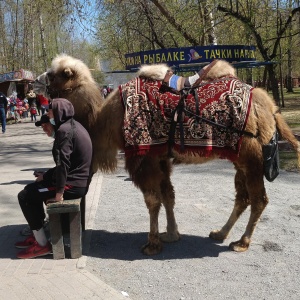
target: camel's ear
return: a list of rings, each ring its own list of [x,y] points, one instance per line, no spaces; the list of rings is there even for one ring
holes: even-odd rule
[[[71,69],[69,68],[65,68],[63,73],[66,78],[69,78],[73,76],[73,73]]]

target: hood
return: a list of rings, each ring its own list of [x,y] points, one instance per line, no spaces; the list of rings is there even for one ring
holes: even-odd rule
[[[66,99],[62,98],[56,98],[52,100],[52,107],[55,123],[57,128],[63,123],[70,119],[74,116],[74,108],[71,102]]]

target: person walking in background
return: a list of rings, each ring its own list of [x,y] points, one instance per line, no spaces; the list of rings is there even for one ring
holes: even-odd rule
[[[2,126],[2,133],[4,134],[6,130],[6,120],[7,108],[8,102],[6,97],[1,91],[0,94],[0,119]]]
[[[39,113],[40,115],[44,115],[46,111],[48,111],[49,106],[49,102],[48,99],[41,94],[37,94],[36,96],[37,100],[37,104],[38,102],[40,106],[38,106]]]
[[[17,258],[33,258],[46,255],[51,253],[51,245],[47,240],[43,226],[45,215],[43,204],[45,204],[67,200],[81,198],[87,193],[90,174],[90,170],[92,155],[92,144],[89,134],[83,126],[73,118],[74,114],[74,107],[68,100],[61,98],[52,100],[51,113],[49,109],[49,122],[52,118],[52,113],[55,122],[54,131],[47,136],[54,134],[55,138],[52,150],[53,158],[56,166],[43,174],[39,175],[35,182],[27,185],[18,195],[19,204],[33,234],[23,241],[15,243],[15,247],[25,249],[17,254]]]

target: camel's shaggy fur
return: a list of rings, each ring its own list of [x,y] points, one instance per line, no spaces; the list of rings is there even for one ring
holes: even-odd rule
[[[258,139],[244,136],[238,159],[234,163],[236,171],[235,180],[236,196],[233,210],[226,224],[219,230],[215,230],[210,233],[210,237],[217,240],[223,240],[227,238],[231,229],[239,217],[250,204],[251,212],[245,232],[239,240],[230,244],[230,249],[237,251],[244,251],[248,249],[256,225],[262,213],[268,202],[264,184],[262,145],[269,143],[277,127],[281,136],[292,144],[300,159],[300,148],[298,142],[278,111],[273,101],[263,89],[255,88],[253,92],[253,100],[247,124],[245,130],[254,133],[259,133]],[[111,171],[115,169],[117,162],[116,158],[118,149],[124,149],[124,139],[122,133],[124,110],[121,103],[118,89],[114,90],[106,100],[102,100],[99,91],[86,66],[81,62],[68,56],[61,55],[54,59],[51,68],[48,72],[52,97],[57,97],[56,92],[60,92],[58,96],[68,98],[74,105],[77,119],[85,125],[92,137],[95,154],[94,160],[98,168],[103,171]],[[166,153],[158,156],[134,156],[127,158],[125,167],[137,187],[141,189],[150,215],[150,231],[148,237],[148,242],[143,248],[144,253],[150,255],[159,253],[162,249],[162,242],[174,242],[180,238],[174,214],[175,194],[170,178],[172,164]],[[207,72],[204,79],[213,79],[229,75],[235,76],[235,69],[225,61],[218,61],[211,70]],[[154,79],[162,80],[165,73],[169,68],[165,65],[156,65],[154,66],[145,66],[139,71],[140,75]],[[206,158],[195,155],[184,155],[174,152],[175,161],[186,163],[203,163],[215,157]],[[165,233],[159,234],[158,225],[158,216],[162,203],[165,207],[167,219],[167,229]]]
[[[170,67],[165,64],[156,64],[152,65],[143,65],[139,70],[137,74],[138,76],[150,78],[153,80],[163,80],[167,72],[171,70]]]
[[[100,165],[102,169],[113,169],[116,165],[116,161],[110,158],[109,153],[103,152],[101,147],[102,141],[99,142],[99,137],[98,133],[100,129],[99,126],[98,117],[103,100],[100,89],[93,78],[89,69],[82,61],[61,53],[52,62],[51,67],[48,71],[38,77],[34,85],[35,91],[53,99],[59,97],[66,98],[73,103],[75,111],[75,118],[86,128],[90,135],[92,140],[94,152],[93,159],[93,171],[96,172]],[[105,153],[105,157],[101,157],[101,153]],[[103,142],[107,143],[105,139]],[[48,88],[46,89],[46,84]]]

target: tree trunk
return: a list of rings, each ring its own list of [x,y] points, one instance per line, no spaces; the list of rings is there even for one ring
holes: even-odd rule
[[[288,66],[287,83],[286,81],[287,87],[287,92],[289,92],[293,93],[292,75],[292,60],[291,47],[288,47],[287,53],[288,59]],[[288,27],[288,44],[291,45],[292,45],[292,32],[291,23]],[[292,2],[293,1],[289,0],[289,8],[291,11],[292,7]]]
[[[268,64],[267,67],[271,89],[273,97],[277,105],[277,106],[281,107],[279,92],[278,82],[276,77],[275,68],[274,64]]]
[[[204,11],[205,21],[206,25],[208,29],[207,31],[208,37],[208,41],[210,45],[217,45],[217,39],[215,33],[214,19],[213,18],[212,12],[209,11],[207,3],[205,3]]]
[[[42,54],[44,66],[45,71],[47,68],[47,56],[45,40],[44,33],[44,29],[42,16],[40,11],[38,8],[39,22],[40,32],[42,48]]]
[[[8,44],[6,41],[6,37],[7,37],[6,33],[6,29],[4,21],[4,13],[2,7],[2,3],[0,0],[0,30],[1,42],[0,47],[2,53],[1,62],[1,66],[0,64],[1,70],[7,68],[8,64],[8,57],[7,53],[9,52],[8,48]]]
[[[292,64],[291,55],[291,51],[290,47],[287,51],[288,61],[288,73],[286,83],[287,92],[289,92],[293,93],[294,91],[293,92],[292,75]]]

